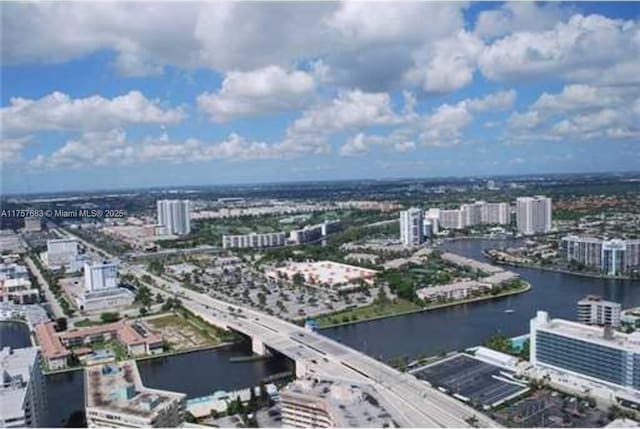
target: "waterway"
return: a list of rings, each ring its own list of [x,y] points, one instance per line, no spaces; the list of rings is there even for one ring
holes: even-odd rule
[[[144,384],[150,387],[165,389],[186,393],[189,399],[210,394],[217,390],[234,390],[256,385],[267,376],[294,370],[291,362],[279,356],[266,359],[234,363],[230,361],[230,357],[251,355],[251,346],[250,341],[212,349],[139,361],[138,366]],[[48,402],[48,409],[45,427],[62,427],[69,423],[69,419],[74,413],[83,412],[84,400],[84,382],[82,370],[46,375],[46,390]],[[30,346],[29,331],[27,325],[14,322],[0,322],[0,345],[18,348]]]
[[[623,308],[640,305],[640,281],[578,277],[568,274],[526,268],[504,267],[519,273],[521,277],[533,285],[530,291],[512,296],[390,318],[331,328],[321,331],[326,335],[380,359],[402,356],[414,357],[426,354],[431,355],[446,351],[458,350],[479,344],[486,338],[499,333],[511,336],[527,333],[530,320],[538,310],[548,311],[552,317],[576,319],[576,301],[588,294],[594,294],[622,303]],[[514,243],[507,241],[467,239],[447,242],[442,245],[441,249],[479,260],[490,262],[482,253],[484,249],[506,247]],[[514,312],[505,313],[508,308]]]
[[[380,359],[402,356],[414,357],[461,349],[478,344],[488,337],[497,333],[515,336],[528,332],[529,321],[537,310],[546,310],[554,317],[575,319],[577,300],[588,294],[596,294],[621,303],[624,308],[640,305],[640,281],[599,279],[525,268],[508,268],[517,272],[534,286],[530,291],[507,297],[396,317],[324,329],[322,333]],[[244,343],[221,348],[138,362],[144,383],[148,386],[184,392],[190,398],[206,395],[220,389],[231,390],[258,384],[264,377],[290,369],[291,364],[282,358],[236,363],[229,362],[229,357],[250,354],[250,344]],[[73,412],[82,410],[84,387],[82,370],[68,373],[47,376],[47,390],[49,401],[48,426],[64,426]],[[490,240],[459,240],[445,243],[442,249],[480,260],[489,260],[482,255],[483,249],[508,246],[509,242]],[[0,324],[0,338],[4,344],[6,338],[18,345],[28,343],[28,331],[21,332],[27,343],[19,342],[20,329]],[[506,313],[507,308],[515,311]],[[6,335],[5,330],[14,334]]]

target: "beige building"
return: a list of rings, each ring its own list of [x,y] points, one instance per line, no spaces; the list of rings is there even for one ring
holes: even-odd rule
[[[115,364],[108,364],[89,367],[85,371],[85,403],[87,423],[89,428],[98,427],[177,427],[183,423],[185,410],[185,394],[168,391],[147,388],[143,386],[135,361],[127,361]]]
[[[380,404],[374,389],[367,385],[357,385],[345,380],[333,379],[308,379],[296,380],[280,392],[283,427],[309,428],[350,427],[394,427],[391,416]]]

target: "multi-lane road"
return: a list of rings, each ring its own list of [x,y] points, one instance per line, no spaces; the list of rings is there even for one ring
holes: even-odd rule
[[[310,332],[299,326],[255,310],[238,306],[183,287],[178,282],[155,275],[142,268],[121,263],[121,270],[134,275],[139,279],[148,276],[154,281],[147,285],[164,294],[180,296],[184,306],[195,314],[215,325],[245,334],[260,345],[279,352],[295,361],[297,375],[339,377],[370,385],[378,392],[382,406],[392,415],[397,424],[404,427],[469,427],[473,416],[476,425],[482,427],[497,427],[497,423],[473,409],[409,374],[403,373],[362,353],[317,333]],[[77,238],[88,249],[105,257],[113,256],[83,239],[64,230],[64,234]]]

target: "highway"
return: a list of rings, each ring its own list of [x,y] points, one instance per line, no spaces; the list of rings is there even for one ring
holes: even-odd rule
[[[252,309],[240,307],[185,288],[175,281],[155,275],[142,268],[121,263],[122,271],[133,274],[140,279],[144,276],[152,277],[155,284],[144,283],[162,293],[180,296],[185,307],[210,323],[226,329],[231,329],[251,337],[253,341],[279,352],[295,361],[297,375],[339,377],[371,385],[378,392],[382,406],[391,414],[398,425],[404,427],[471,427],[467,420],[474,415],[478,427],[498,427],[497,423],[477,411],[409,374],[401,372],[360,352],[317,333],[310,332],[299,326]],[[66,235],[76,238],[89,249],[102,255],[115,258],[92,244],[65,231]]]

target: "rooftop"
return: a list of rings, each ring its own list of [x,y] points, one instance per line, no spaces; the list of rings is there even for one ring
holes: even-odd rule
[[[291,383],[280,393],[286,395],[303,400],[311,400],[315,399],[322,400],[336,427],[394,427],[393,419],[386,410],[382,408],[375,396],[375,391],[371,386],[353,384],[344,380],[334,379],[301,379]]]
[[[319,284],[327,284],[331,285],[351,283],[360,279],[365,280],[373,278],[377,273],[377,271],[350,265],[329,261],[319,261],[317,262],[300,262],[290,263],[287,267],[276,268],[275,272],[285,273],[291,278],[293,274],[298,273],[302,274],[307,282]]]
[[[87,408],[99,408],[120,413],[134,415],[141,417],[152,418],[159,414],[163,409],[177,400],[182,400],[185,396],[184,394],[173,392],[147,388],[143,386],[135,361],[125,361],[125,362],[93,366],[85,370],[85,401]]]
[[[36,362],[38,349],[34,347],[15,349],[7,347],[0,350],[0,368],[2,379],[2,384],[0,388],[0,416],[0,420],[5,420],[22,417],[25,414],[22,408],[28,385],[31,375],[31,366]]]
[[[565,320],[561,319],[549,319],[547,312],[538,312],[536,319],[538,322],[538,329],[549,331],[599,344],[605,346],[628,350],[638,353],[640,353],[640,332],[636,332],[629,334],[624,333],[605,327],[593,326]]]
[[[62,358],[70,355],[70,353],[62,343],[60,339],[57,335],[54,329],[54,322],[39,323],[35,327],[37,339],[40,346],[45,357],[49,359]]]

